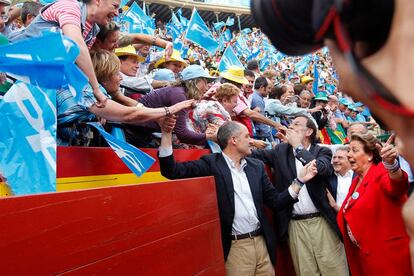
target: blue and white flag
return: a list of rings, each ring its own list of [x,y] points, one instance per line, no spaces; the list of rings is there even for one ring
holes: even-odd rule
[[[171,18],[171,22],[178,28],[182,28],[182,25],[180,21],[172,9],[171,11],[172,16]]]
[[[214,28],[218,31],[220,31],[222,27],[226,26],[224,25],[226,24],[222,21],[214,23],[213,22]]]
[[[226,26],[228,26],[229,27],[234,25],[234,18],[232,17],[228,17],[226,23],[225,22]]]
[[[146,15],[145,13],[139,6],[135,1],[125,14],[122,21],[126,22],[125,26],[126,30],[122,30],[131,33],[139,33],[153,35],[155,31],[155,24],[154,19]]]
[[[299,74],[304,74],[305,70],[309,67],[309,64],[311,59],[311,55],[307,55],[303,57],[302,58],[299,62],[298,61],[295,65],[295,71]]]
[[[226,29],[222,34],[223,37],[225,42],[229,42],[232,38],[232,34],[230,30],[228,29]]]
[[[260,71],[265,71],[271,63],[270,59],[269,59],[267,54],[265,54],[263,58],[260,61]]]
[[[218,42],[214,38],[207,26],[195,8],[190,20],[185,38],[190,41],[197,44],[205,49],[212,55],[214,55],[218,47]]]
[[[189,20],[182,15],[182,12],[181,7],[177,12],[178,15],[181,23],[184,28],[188,27],[189,21]]]
[[[314,65],[314,79],[312,87],[312,91],[315,95],[318,91],[319,81],[319,72],[317,68],[316,63]]]
[[[6,177],[6,182],[14,195],[19,195],[50,192],[56,191],[56,108],[56,89],[44,89],[28,84],[21,82],[16,82],[5,95],[2,101],[0,101],[0,113],[2,117],[0,136],[0,174]]]
[[[76,66],[75,61],[80,52],[79,48],[75,42],[57,32],[45,32],[41,36],[16,42],[11,44],[7,44],[0,46],[0,72],[6,72],[12,77],[21,81],[37,86],[49,89],[58,89],[67,86],[77,101],[79,101],[81,97],[83,89],[88,81],[87,76]],[[53,45],[53,47],[45,47],[45,45]]]
[[[242,31],[242,33],[247,35],[248,34],[252,32],[253,31],[249,28],[244,28]]]
[[[135,175],[140,176],[144,173],[154,164],[155,160],[154,158],[133,146],[112,136],[112,135],[105,131],[99,123],[95,122],[89,122],[88,124],[96,128],[105,139],[116,154],[123,162]]]
[[[260,53],[261,52],[259,47],[253,47],[253,48],[250,55],[248,55],[246,60],[249,61],[257,58]]]
[[[234,52],[231,46],[228,46],[223,54],[223,55],[219,64],[218,69],[220,72],[224,72],[225,71],[232,65],[234,65],[244,68],[243,64],[240,61]]]

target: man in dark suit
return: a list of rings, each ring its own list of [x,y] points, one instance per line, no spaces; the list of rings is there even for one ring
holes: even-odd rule
[[[319,146],[315,143],[317,130],[315,123],[308,116],[297,116],[292,122],[284,135],[280,133],[279,138],[286,142],[277,145],[274,149],[266,150],[255,150],[251,156],[263,161],[273,169],[275,187],[279,193],[285,192],[290,184],[302,167],[315,160],[318,174],[307,183],[299,193],[299,202],[293,203],[287,208],[276,211],[276,230],[279,241],[288,241],[293,263],[297,275],[348,275],[348,271],[345,253],[336,221],[336,213],[329,203],[327,196],[328,179],[332,171],[331,159],[332,154],[329,148]]]
[[[217,141],[223,152],[204,156],[199,160],[182,163],[176,163],[172,155],[171,136],[171,131],[173,124],[173,118],[167,118],[162,125],[162,139],[159,154],[160,167],[162,175],[170,179],[174,179],[205,176],[215,176],[217,198],[220,218],[222,242],[226,266],[227,275],[275,275],[273,269],[275,246],[274,235],[264,212],[263,204],[275,210],[280,210],[287,206],[291,206],[295,201],[303,182],[307,181],[316,174],[316,166],[314,162],[304,167],[297,179],[293,179],[291,184],[283,193],[278,193],[271,183],[266,174],[263,162],[245,157],[251,153],[252,140],[246,127],[238,122],[226,122],[219,129],[217,133]]]

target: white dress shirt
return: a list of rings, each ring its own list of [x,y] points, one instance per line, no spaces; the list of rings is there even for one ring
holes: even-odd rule
[[[336,201],[337,205],[341,207],[348,193],[350,187],[352,183],[353,171],[349,170],[343,176],[338,173],[334,172],[337,177],[337,190]]]
[[[302,215],[315,213],[319,212],[309,195],[308,191],[307,190],[307,185],[305,184],[300,190],[298,195],[298,199],[299,201],[294,204],[292,213],[296,215]],[[297,175],[299,175],[300,170],[303,168],[303,164],[295,157],[295,162]],[[306,150],[310,150],[310,146],[309,145]],[[295,156],[295,153],[293,149],[294,154]]]
[[[247,177],[244,171],[244,169],[247,164],[246,160],[242,158],[240,168],[237,168],[234,163],[229,157],[222,153],[223,156],[230,170],[233,183],[234,191],[235,215],[233,220],[232,231],[232,235],[236,235],[248,233],[256,230],[260,227],[260,223],[258,219],[257,211],[254,203],[250,187]]]

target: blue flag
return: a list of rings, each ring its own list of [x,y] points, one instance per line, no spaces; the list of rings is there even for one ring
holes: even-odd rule
[[[221,73],[222,72],[226,70],[232,65],[234,65],[244,68],[243,64],[240,61],[234,52],[231,46],[228,46],[223,54],[223,55],[219,64],[218,69]]]
[[[314,64],[314,80],[312,88],[312,91],[315,95],[318,91],[319,79],[319,72],[317,68],[316,64]]]
[[[224,31],[222,35],[224,39],[225,42],[229,42],[232,38],[232,34],[230,30],[228,29],[225,30],[227,31]]]
[[[189,20],[182,15],[182,12],[181,7],[177,12],[178,15],[181,23],[184,28],[188,27],[189,21]]]
[[[305,70],[309,67],[309,63],[311,59],[311,56],[309,55],[305,55],[300,61],[295,64],[295,71],[299,74],[304,74]]]
[[[153,165],[155,161],[152,157],[131,145],[123,141],[117,139],[110,134],[105,131],[99,123],[95,122],[89,122],[88,124],[96,128],[105,139],[117,155],[123,162],[135,175],[140,176],[144,173]]]
[[[58,89],[67,86],[77,101],[79,101],[84,87],[88,82],[87,78],[81,70],[76,66],[75,61],[80,52],[79,48],[75,42],[57,32],[45,32],[41,36],[23,40],[10,44],[0,45],[0,72],[6,72],[12,77],[21,81],[37,86],[49,89]],[[45,45],[53,45],[53,47],[45,47]]]
[[[229,27],[234,25],[234,18],[232,17],[228,17],[226,22],[226,26],[230,26]]]
[[[154,19],[153,19],[145,14],[145,13],[139,6],[136,2],[134,2],[126,13],[123,18],[123,21],[127,23],[126,24],[125,27],[127,32],[132,33],[139,33],[153,35],[155,31],[155,26]]]
[[[246,35],[252,32],[253,31],[249,28],[244,28],[242,31],[242,33],[246,34]]]
[[[171,20],[171,21],[176,27],[181,28],[182,26],[181,22],[180,21],[177,17],[173,10],[171,10],[172,15]]]
[[[218,47],[218,42],[214,38],[210,31],[201,17],[198,13],[195,7],[190,20],[185,38],[190,41],[197,44],[202,47],[208,51],[210,55],[214,55]]]
[[[219,21],[221,22],[213,23],[214,27],[217,31],[220,31],[223,26],[224,28],[225,24],[223,21]]]
[[[6,177],[6,182],[14,195],[19,195],[50,192],[56,191],[56,105],[56,89],[43,89],[21,82],[16,82],[5,95],[0,102],[0,114],[2,114],[2,129],[0,132],[0,174]]]

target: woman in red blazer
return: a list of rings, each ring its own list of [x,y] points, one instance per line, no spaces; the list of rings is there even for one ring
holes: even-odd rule
[[[356,134],[351,137],[350,148],[348,158],[354,171],[358,175],[353,181],[348,194],[338,214],[337,220],[344,239],[344,244],[352,276],[365,275],[412,275],[409,254],[409,239],[406,232],[401,213],[402,207],[407,198],[408,182],[407,176],[400,168],[396,160],[397,152],[391,143],[393,135],[382,148],[374,136],[367,134]]]

